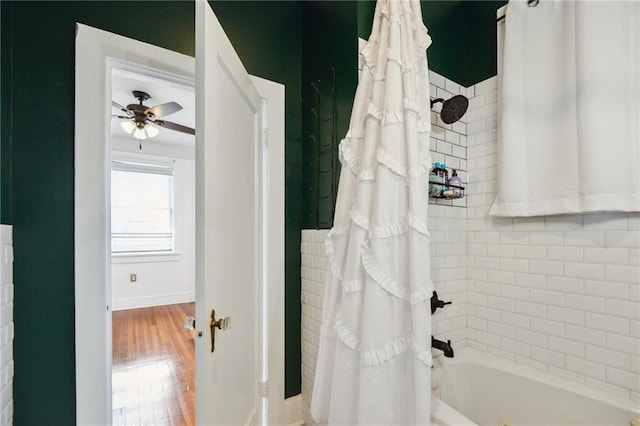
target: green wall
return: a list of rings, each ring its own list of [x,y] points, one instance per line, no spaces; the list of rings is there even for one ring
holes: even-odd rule
[[[347,132],[357,83],[357,2],[349,2],[305,1],[303,9],[303,24],[302,37],[304,54],[302,58],[302,98],[303,102],[302,117],[302,184],[303,188],[302,209],[302,227],[306,229],[331,228],[339,175],[338,144]]]
[[[0,150],[0,220],[14,225],[14,276],[15,366],[14,387],[15,425],[75,424],[74,271],[73,218],[74,29],[76,21],[187,54],[194,55],[194,9],[192,1],[131,1],[15,2],[1,1]],[[336,69],[335,131],[338,142],[346,133],[356,81],[356,36],[369,37],[374,2],[264,1],[213,1],[212,6],[250,73],[283,83],[286,87],[286,195],[285,382],[286,397],[300,392],[300,229],[331,226],[326,218],[333,206],[332,198],[315,205],[326,181],[313,184],[311,170],[319,164],[324,171],[331,155],[319,160],[309,146],[310,118],[310,84],[320,78],[323,92],[330,77],[330,68]],[[495,9],[504,1],[451,1],[422,1],[424,18],[434,42],[428,53],[431,69],[467,86],[495,74]],[[337,167],[327,175],[335,177]]]
[[[194,6],[192,2],[104,2],[10,2],[2,1],[2,79],[0,204],[3,223],[14,224],[15,339],[14,344],[15,367],[14,386],[15,424],[26,425],[58,424],[69,425],[75,422],[74,279],[73,149],[74,107],[74,34],[76,21],[194,56]],[[300,156],[299,103],[294,95],[300,85],[301,66],[300,51],[300,2],[214,3],[214,8],[250,73],[286,84],[286,247],[287,395],[298,394],[300,387],[299,322]]]
[[[496,39],[496,10],[508,2],[505,0],[422,0],[421,5],[423,20],[432,39],[432,44],[427,51],[430,69],[466,87],[486,79],[496,74],[497,70]],[[370,35],[375,7],[375,0],[362,0],[358,6],[358,36],[367,40]]]
[[[460,81],[466,86],[470,86],[497,74],[497,46],[496,19],[496,10],[506,4],[506,0],[492,1],[470,1],[465,3],[466,41],[466,47],[465,66],[466,72],[465,79]]]
[[[14,313],[15,335],[14,424],[27,425],[55,424],[68,425],[75,423],[74,277],[74,138],[74,59],[75,21],[81,22],[192,55],[194,51],[194,22],[193,5],[186,3],[132,3],[127,5],[127,13],[122,13],[122,4],[106,2],[1,2],[3,20],[9,20],[9,52],[2,51],[2,59],[9,62],[11,94],[7,108],[11,115],[9,123],[2,123],[2,127],[9,126],[11,196],[9,206],[2,204],[2,217],[14,226]],[[155,22],[161,22],[163,30],[139,24],[139,16],[153,16]],[[3,38],[7,31],[3,24]]]
[[[12,90],[11,73],[11,26],[11,18],[8,5],[0,3],[0,29],[2,30],[0,38],[0,51],[2,54],[0,64],[0,223],[11,223],[10,209],[11,187],[11,126],[10,126],[12,114],[10,106]]]

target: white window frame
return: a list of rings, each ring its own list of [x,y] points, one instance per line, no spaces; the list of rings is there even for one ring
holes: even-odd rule
[[[127,263],[150,262],[173,261],[179,260],[182,254],[183,227],[182,184],[181,171],[174,158],[162,157],[145,154],[122,153],[114,151],[112,154],[110,174],[114,167],[114,163],[117,164],[118,169],[125,169],[138,172],[143,172],[163,174],[172,174],[173,178],[173,251],[144,251],[122,252],[111,252],[112,263]],[[110,240],[112,239],[110,230]]]

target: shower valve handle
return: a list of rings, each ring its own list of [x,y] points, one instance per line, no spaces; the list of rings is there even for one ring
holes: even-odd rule
[[[445,302],[439,299],[437,293],[438,292],[433,291],[433,294],[431,298],[431,314],[433,315],[437,309],[438,308],[442,308],[446,305],[452,304],[452,302],[451,301]]]

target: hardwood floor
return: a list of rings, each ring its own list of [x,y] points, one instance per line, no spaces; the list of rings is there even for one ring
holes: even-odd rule
[[[195,303],[180,304],[120,311],[113,312],[113,362],[112,375],[113,425],[195,425],[195,345],[193,332],[187,332],[183,327],[185,317],[195,315]]]

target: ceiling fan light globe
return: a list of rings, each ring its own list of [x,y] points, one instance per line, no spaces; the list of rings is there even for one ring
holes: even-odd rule
[[[121,126],[124,131],[129,134],[134,133],[132,132],[136,129],[136,125],[130,120],[126,120],[121,122]]]
[[[133,135],[134,137],[140,140],[143,140],[147,138],[146,131],[145,133],[144,129],[138,128],[137,127],[133,133]]]
[[[148,124],[145,127],[145,129],[147,136],[151,138],[157,136],[159,132],[159,130],[153,126]]]

